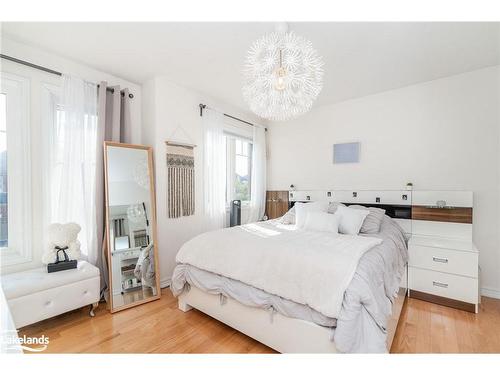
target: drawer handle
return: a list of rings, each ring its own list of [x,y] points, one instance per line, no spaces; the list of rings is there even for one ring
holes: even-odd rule
[[[434,257],[432,258],[434,262],[444,263],[448,263],[448,259],[446,258],[442,258]]]
[[[440,282],[433,281],[433,285],[439,287],[444,288],[448,288],[448,284],[444,283],[440,283]]]

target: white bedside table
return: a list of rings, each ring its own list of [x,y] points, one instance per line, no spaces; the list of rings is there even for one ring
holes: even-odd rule
[[[479,274],[478,270],[479,254],[473,242],[441,237],[413,235],[409,242],[410,259],[409,264],[409,295],[414,298],[423,299],[428,301],[477,313],[479,301]]]
[[[477,313],[479,301],[479,253],[473,242],[473,191],[413,191],[412,198],[412,235],[408,245],[409,249],[409,296],[428,301]]]

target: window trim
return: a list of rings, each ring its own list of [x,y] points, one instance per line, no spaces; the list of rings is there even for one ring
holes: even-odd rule
[[[11,170],[21,171],[22,179],[22,194],[13,196],[18,198],[12,204],[13,195],[9,194],[9,206],[20,207],[22,217],[21,222],[22,241],[20,241],[17,249],[14,249],[9,246],[0,250],[2,267],[7,266],[30,262],[33,260],[32,243],[33,230],[32,221],[32,198],[31,169],[31,128],[30,116],[31,112],[30,99],[30,79],[25,77],[9,73],[1,72],[0,83],[0,92],[8,94],[8,91],[13,90],[17,91],[19,100],[16,106],[20,110],[13,114],[21,135],[22,142],[18,146],[21,157],[8,157],[8,171]],[[10,222],[12,216],[9,212],[9,228],[11,227]],[[7,106],[7,117],[9,111]],[[9,236],[9,243],[11,240],[11,236]],[[8,192],[12,191],[9,187]]]

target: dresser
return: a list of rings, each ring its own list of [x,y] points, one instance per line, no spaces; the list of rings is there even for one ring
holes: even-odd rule
[[[414,191],[412,197],[412,233],[408,246],[410,254],[408,276],[410,297],[428,301],[477,313],[479,301],[479,253],[472,240],[473,212],[473,192],[427,191]]]

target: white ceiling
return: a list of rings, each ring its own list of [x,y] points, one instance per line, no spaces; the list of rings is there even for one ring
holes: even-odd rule
[[[246,108],[241,95],[241,67],[246,51],[253,41],[263,34],[274,30],[274,24],[270,23],[2,23],[3,33],[13,39],[40,47],[135,82],[140,83],[158,75],[162,75],[179,84],[190,87],[242,108]],[[499,23],[321,23],[289,23],[289,29],[308,38],[323,57],[325,62],[325,83],[316,105],[331,103],[384,91],[494,65],[500,64]]]

